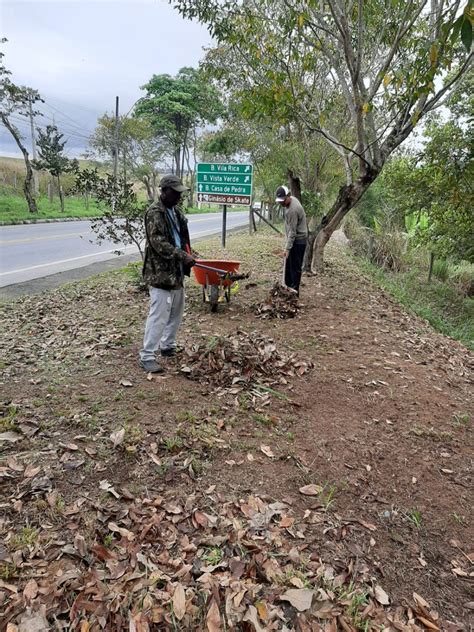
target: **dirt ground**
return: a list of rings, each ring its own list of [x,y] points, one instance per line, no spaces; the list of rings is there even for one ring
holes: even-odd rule
[[[363,277],[340,243],[331,247],[324,277],[304,277],[298,315],[287,320],[256,317],[255,309],[281,274],[280,237],[264,232],[257,237],[231,234],[225,258],[239,258],[251,277],[212,315],[195,282],[188,285],[186,310],[179,341],[184,350],[168,361],[163,376],[147,376],[136,364],[148,305],[147,295],[136,290],[132,273],[112,273],[2,306],[3,334],[0,488],[0,628],[11,630],[302,630],[470,630],[474,605],[474,549],[472,505],[472,356],[460,344],[438,334]],[[203,254],[221,255],[216,241],[198,245]]]

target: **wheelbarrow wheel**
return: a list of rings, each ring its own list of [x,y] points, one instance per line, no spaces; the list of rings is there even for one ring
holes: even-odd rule
[[[211,285],[210,288],[209,301],[210,299],[211,311],[211,312],[216,313],[218,308],[219,290],[219,285]]]
[[[230,286],[226,286],[224,294],[225,296],[226,302],[228,303],[230,302],[231,294],[231,286],[229,285]]]

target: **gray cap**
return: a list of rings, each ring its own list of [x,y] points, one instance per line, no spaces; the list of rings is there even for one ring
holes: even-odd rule
[[[159,185],[161,189],[166,188],[170,188],[178,192],[182,193],[190,190],[188,187],[184,186],[181,180],[175,175],[166,175],[160,181]]]

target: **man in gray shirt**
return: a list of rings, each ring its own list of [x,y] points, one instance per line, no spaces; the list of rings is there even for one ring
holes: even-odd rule
[[[299,290],[301,278],[303,261],[307,242],[308,232],[306,216],[303,207],[296,197],[291,196],[289,189],[284,186],[280,186],[276,192],[276,202],[280,203],[285,209],[285,231],[286,235],[285,254],[285,284],[296,291],[299,296]]]

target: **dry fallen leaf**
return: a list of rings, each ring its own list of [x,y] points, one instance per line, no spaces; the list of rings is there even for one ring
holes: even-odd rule
[[[250,605],[248,608],[246,613],[243,619],[244,622],[248,622],[252,624],[255,632],[264,632],[265,628],[261,627],[258,619],[257,610],[254,606]],[[260,605],[261,601],[260,603],[257,605]]]
[[[30,579],[27,583],[24,588],[23,593],[24,598],[27,605],[31,605],[31,603],[36,597],[38,593],[38,584],[34,579]]]
[[[122,379],[120,382],[120,385],[126,387],[131,387],[133,386],[132,382],[126,379]]]
[[[310,484],[300,488],[299,491],[301,494],[309,496],[316,496],[320,494],[323,490],[323,489],[320,485],[314,484]]]
[[[425,627],[431,630],[439,631],[440,629],[436,624],[425,617],[418,615],[417,614],[417,619],[422,622]]]
[[[4,441],[5,442],[14,442],[18,441],[22,439],[22,435],[12,431],[8,431],[6,432],[0,433],[0,442]]]
[[[300,589],[291,589],[287,590],[284,594],[280,596],[281,600],[289,601],[291,605],[301,612],[307,610],[311,607],[314,591],[304,588]]]
[[[182,584],[178,583],[173,594],[173,600],[172,598],[173,607],[173,611],[177,619],[180,621],[182,620],[186,612],[186,598],[184,588]]]
[[[213,599],[210,607],[207,613],[206,619],[206,623],[208,632],[222,632],[221,619],[218,606],[215,600]]]
[[[46,618],[46,608],[43,604],[38,611],[33,612],[31,608],[26,608],[26,610],[21,616],[18,627],[18,632],[50,632],[51,628]]]
[[[275,456],[275,455],[270,447],[271,446],[261,445],[260,448],[263,454],[270,458],[274,458]]]
[[[125,428],[121,428],[121,429],[113,433],[111,433],[110,437],[109,437],[115,447],[119,446],[123,441],[125,436]]]
[[[390,600],[387,594],[382,588],[381,586],[377,585],[376,584],[374,591],[374,595],[376,600],[382,605],[388,605],[390,604]]]
[[[104,479],[104,480],[100,481],[99,486],[99,488],[103,490],[108,492],[117,498],[117,499],[120,498],[120,494],[118,494],[114,488],[108,481]]]
[[[413,598],[416,604],[426,609],[429,609],[430,607],[429,603],[422,597],[418,594],[415,592],[413,592]]]

